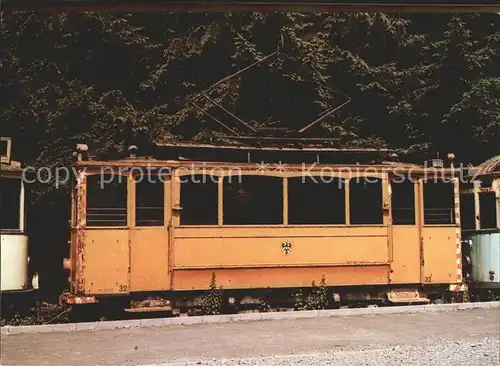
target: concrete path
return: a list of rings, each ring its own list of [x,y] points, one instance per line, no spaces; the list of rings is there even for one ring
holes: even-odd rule
[[[35,334],[12,334],[1,338],[1,365],[147,365],[171,363],[202,362],[225,359],[260,357],[265,358],[248,364],[268,363],[267,357],[289,357],[294,354],[317,354],[323,352],[372,352],[376,350],[436,343],[443,340],[455,343],[461,349],[460,342],[481,342],[489,338],[489,351],[481,354],[480,364],[498,364],[498,341],[500,337],[500,308],[417,313],[378,315],[366,315],[339,317],[322,317],[237,323],[183,325],[140,328]],[[295,364],[299,362],[287,360],[284,364]]]

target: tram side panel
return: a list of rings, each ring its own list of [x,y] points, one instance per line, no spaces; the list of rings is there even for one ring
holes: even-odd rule
[[[21,234],[2,233],[1,238],[1,292],[13,291],[17,291],[26,289],[28,281],[28,236]]]
[[[470,257],[471,271],[469,280],[475,291],[492,290],[497,293],[500,289],[500,177],[493,166],[490,172],[479,176],[475,182],[462,190],[462,201],[468,204],[468,208],[469,212],[465,213],[463,222],[464,228],[463,236],[470,249]]]
[[[306,226],[289,225],[274,227],[241,227],[224,226],[224,220],[218,220],[219,227],[208,227],[182,225],[182,220],[175,220],[179,225],[175,227],[175,240],[173,244],[174,278],[174,289],[196,289],[206,287],[210,277],[209,272],[215,271],[220,282],[225,288],[282,287],[307,286],[325,274],[329,286],[348,286],[381,285],[388,287],[399,285],[440,285],[444,286],[461,284],[461,264],[457,259],[460,254],[460,244],[458,206],[458,182],[433,182],[426,188],[424,182],[407,185],[413,193],[407,205],[411,208],[410,214],[398,215],[398,221],[394,222],[391,195],[396,189],[389,189],[388,180],[384,179],[382,198],[378,204],[384,215],[379,225],[362,225],[352,222],[353,198],[346,191],[346,216],[349,220],[344,225],[332,226]],[[181,219],[187,208],[179,194],[173,196],[183,208],[179,213]],[[219,216],[224,215],[224,207],[220,208]],[[405,196],[407,192],[403,188],[399,194]],[[363,209],[369,211],[369,200]],[[225,195],[220,195],[225,205]],[[290,195],[288,200],[287,205],[291,206]]]
[[[185,290],[206,290],[213,272],[217,275],[217,283],[227,289],[274,288],[310,286],[312,281],[318,282],[325,275],[328,286],[382,286],[387,289],[395,286],[446,285],[457,283],[456,227],[454,221],[430,223],[426,229],[422,220],[425,210],[420,188],[416,188],[414,213],[415,219],[408,225],[391,225],[391,202],[386,176],[375,205],[361,205],[361,210],[370,211],[374,206],[381,217],[379,224],[361,223],[354,220],[352,194],[356,187],[344,188],[341,194],[349,204],[343,206],[345,222],[334,225],[291,224],[291,211],[286,209],[293,201],[284,199],[282,205],[283,222],[275,224],[238,225],[224,222],[224,206],[232,198],[224,195],[223,182],[219,179],[190,205],[182,196],[180,183],[172,183],[172,190],[164,189],[165,196],[158,200],[163,211],[162,221],[146,225],[147,220],[138,216],[141,200],[131,177],[125,177],[124,182],[110,188],[100,199],[93,198],[87,181],[83,180],[74,202],[78,207],[72,236],[70,268],[73,294],[98,296],[152,291]],[[190,210],[194,218],[209,211],[212,221],[204,225],[189,225],[182,222],[182,215],[189,215]],[[291,179],[278,178],[279,195],[284,194]],[[267,188],[251,184],[266,192],[266,199],[271,199]],[[237,187],[234,191],[239,194],[249,187]],[[210,194],[214,196],[216,204],[210,207]],[[450,216],[450,207],[439,215]],[[435,213],[430,206],[428,212]]]
[[[312,281],[318,283],[324,274],[328,286],[384,285],[388,284],[390,269],[388,248],[388,232],[383,211],[384,194],[381,174],[375,176],[373,187],[375,204],[371,206],[367,201],[364,210],[372,213],[363,221],[355,221],[349,207],[354,195],[348,192],[357,188],[355,182],[341,182],[333,178],[322,184],[319,179],[302,182],[302,178],[291,173],[274,176],[258,176],[256,172],[246,172],[240,181],[230,176],[221,177],[211,190],[209,181],[204,188],[198,184],[189,184],[189,178],[175,180],[173,193],[174,206],[179,206],[183,209],[174,213],[173,270],[173,289],[178,290],[206,289],[213,271],[216,275],[218,284],[228,289],[279,288],[311,286]],[[211,214],[203,217],[198,214],[204,204],[194,198],[198,195],[203,197],[206,208]],[[330,211],[330,216],[324,217],[317,208],[321,205]]]
[[[22,178],[21,169],[13,167],[9,165],[4,166],[2,164],[0,182],[0,212],[1,218],[0,222],[1,238],[1,293],[25,290],[29,288],[28,279],[28,237],[25,232],[24,213],[24,189]]]
[[[361,227],[317,228],[313,227],[277,228],[242,228],[238,227],[232,228],[177,228],[175,232],[174,261],[174,289],[179,290],[206,289],[212,272],[216,272],[218,284],[228,289],[297,287],[310,286],[313,279],[318,283],[324,273],[328,286],[343,285],[378,285],[387,284],[389,280],[389,264],[387,238],[387,228],[382,227]]]

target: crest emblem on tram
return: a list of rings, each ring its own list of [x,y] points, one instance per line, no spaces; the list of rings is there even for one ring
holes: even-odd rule
[[[292,247],[292,243],[289,241],[285,241],[281,243],[281,250],[285,255],[289,255],[291,253]]]

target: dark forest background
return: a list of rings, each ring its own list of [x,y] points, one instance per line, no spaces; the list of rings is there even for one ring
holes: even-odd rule
[[[437,154],[455,153],[459,162],[476,163],[500,153],[500,16],[496,14],[467,15],[445,14],[270,14],[248,13],[218,14],[48,14],[16,13],[3,16],[1,24],[3,40],[1,107],[1,135],[13,137],[14,158],[34,167],[69,165],[76,143],[87,143],[93,156],[112,158],[122,154],[131,142],[141,146],[150,141],[178,141],[216,142],[224,138],[221,129],[188,103],[191,97],[220,79],[280,48],[290,58],[276,57],[269,61],[274,68],[258,67],[214,89],[214,99],[255,126],[305,125],[326,107],[343,103],[347,95],[352,101],[310,132],[317,137],[338,137],[345,147],[377,146],[397,149],[404,159],[420,161]],[[34,261],[47,268],[41,284],[55,289],[66,281],[61,271],[61,259],[68,254],[69,186],[57,189],[50,183],[34,185],[30,190],[28,225]]]

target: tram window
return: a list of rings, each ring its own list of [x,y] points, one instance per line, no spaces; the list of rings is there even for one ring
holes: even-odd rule
[[[345,224],[345,191],[344,180],[337,178],[329,178],[325,181],[324,177],[297,177],[288,179],[288,220],[289,224]]]
[[[278,177],[241,175],[236,176],[224,177],[223,184],[223,223],[229,225],[250,225],[283,224],[283,179]]]
[[[9,141],[7,140],[0,140],[0,156],[3,157],[7,157],[8,155],[8,149]]]
[[[136,226],[163,226],[164,222],[164,180],[162,177],[154,176],[144,176],[136,182]]]
[[[350,180],[350,220],[351,224],[383,224],[382,198],[382,182],[380,178],[366,177],[357,177]]]
[[[432,181],[426,181],[423,186],[424,210],[424,224],[439,225],[447,225],[455,223],[454,185],[452,182]]]
[[[480,229],[493,229],[497,227],[496,208],[496,201],[495,192],[487,192],[479,194],[480,216]]]
[[[127,226],[127,177],[119,175],[108,176],[94,175],[90,175],[87,179],[87,226]]]
[[[491,176],[484,176],[486,177],[481,177],[481,188],[491,188],[493,180]]]
[[[19,229],[20,224],[19,220],[20,212],[20,204],[21,182],[19,179],[0,177],[0,229]]]
[[[474,194],[462,194],[460,197],[460,213],[461,225],[463,229],[475,229],[475,209]]]
[[[391,186],[392,192],[392,219],[394,225],[415,225],[415,194],[414,185],[410,180],[406,180],[399,183],[393,182]]]
[[[472,190],[474,187],[474,181],[467,181],[460,184],[460,189],[463,190]]]
[[[204,175],[187,175],[181,177],[180,201],[182,208],[180,215],[180,225],[218,225],[218,185],[216,176]]]

